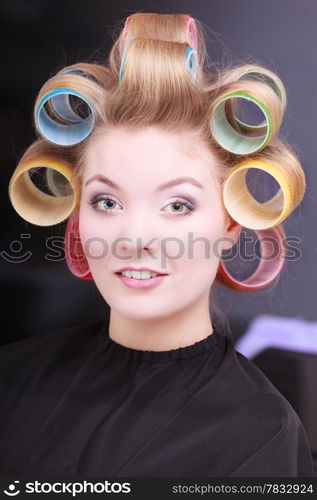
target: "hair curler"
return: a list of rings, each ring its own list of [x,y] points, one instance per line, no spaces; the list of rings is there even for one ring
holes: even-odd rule
[[[10,180],[9,187],[9,197],[12,204],[17,213],[27,221],[40,226],[47,226],[56,224],[65,220],[71,214],[75,207],[77,202],[76,190],[73,181],[73,168],[71,163],[61,156],[50,154],[39,154],[29,158],[21,159]],[[49,175],[50,180],[45,187],[48,188],[49,194],[37,186],[33,181],[32,177],[38,173],[39,168],[45,168],[52,171]]]
[[[211,105],[209,116],[209,123],[211,134],[216,142],[224,149],[237,155],[245,155],[257,152],[264,148],[276,134],[280,127],[284,111],[284,102],[272,87],[263,81],[249,80],[239,80],[230,84],[228,89],[219,92],[219,94],[214,100]],[[246,119],[239,118],[237,110],[240,104],[252,107],[261,118],[260,124],[256,125],[247,123]]]
[[[106,70],[100,66],[86,63],[82,63],[67,68],[48,80],[41,89],[35,104],[34,111],[34,120],[36,129],[42,137],[52,143],[64,146],[71,146],[80,142],[87,138],[94,126],[96,112],[99,108],[102,101],[105,90],[101,84],[102,76],[106,74]],[[71,105],[71,98],[76,101],[76,108]]]
[[[192,80],[194,81],[196,80],[197,64],[197,52],[191,47],[186,47],[184,55],[184,59]],[[119,81],[123,80],[125,67],[127,63],[128,53],[133,40],[129,40],[126,44],[123,54],[120,67],[119,74]]]
[[[84,254],[84,251],[81,242],[79,232],[79,215],[77,211],[71,215],[68,221],[65,234],[64,247],[67,266],[73,275],[81,279],[88,280],[92,280],[93,278],[89,268],[88,262]]]
[[[277,277],[282,269],[285,259],[286,250],[283,239],[285,234],[281,227],[275,227],[270,229],[255,231],[260,241],[261,257],[259,264],[254,272],[249,277],[242,281],[240,281],[233,277],[226,267],[222,258],[219,262],[218,273],[220,280],[224,282],[232,288],[238,290],[253,291],[268,287]]]
[[[282,157],[280,164],[276,165],[269,161],[258,159],[250,159],[242,162],[231,169],[223,185],[223,199],[225,207],[233,219],[243,226],[252,229],[261,230],[276,226],[284,221],[294,209],[300,201],[300,195],[296,200],[292,194],[296,192],[295,185],[296,180],[289,168],[283,168]],[[258,202],[252,195],[249,190],[246,181],[246,176],[249,169],[258,169],[268,173],[278,182],[280,188],[276,194],[270,199],[263,203]]]

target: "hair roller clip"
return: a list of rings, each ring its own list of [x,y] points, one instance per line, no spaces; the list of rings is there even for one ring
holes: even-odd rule
[[[187,31],[188,31],[189,41],[190,46],[191,46],[196,52],[198,47],[197,36],[197,30],[196,25],[194,20],[191,16],[187,15],[186,14],[186,19],[185,23]]]
[[[187,47],[185,53],[186,62],[188,67],[191,74],[192,79],[194,82],[196,78],[197,62],[197,53],[193,48],[189,47]]]
[[[224,204],[229,214],[241,225],[250,229],[259,230],[263,230],[277,225],[287,218],[301,200],[294,200],[291,192],[295,192],[295,185],[297,182],[289,168],[283,168],[282,159],[280,165],[274,165],[268,161],[256,159],[251,159],[240,163],[232,168],[223,185],[223,198]],[[274,196],[269,200],[263,203],[258,202],[252,195],[249,190],[246,181],[246,175],[250,169],[259,169],[271,175],[275,180],[279,184],[280,188]]]
[[[225,266],[222,258],[219,262],[218,273],[220,280],[236,290],[253,291],[268,287],[277,277],[282,269],[285,262],[286,249],[284,244],[283,237],[284,232],[278,227],[265,230],[255,231],[260,243],[260,247],[261,259],[255,271],[247,278],[241,281],[233,277],[232,275]]]
[[[62,157],[50,155],[39,154],[27,159],[22,159],[16,168],[11,178],[9,185],[9,196],[12,204],[17,213],[27,221],[40,226],[47,226],[56,224],[62,222],[71,214],[75,207],[77,202],[76,191],[72,181],[72,165]],[[52,172],[43,176],[44,181],[42,185],[33,183],[34,178],[41,180],[41,171],[38,169],[45,169]]]

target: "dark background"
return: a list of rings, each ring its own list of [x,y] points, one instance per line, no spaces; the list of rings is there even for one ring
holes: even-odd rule
[[[281,77],[287,89],[288,105],[281,132],[300,157],[307,176],[308,188],[303,202],[284,223],[287,235],[300,238],[301,259],[288,263],[274,290],[244,294],[217,288],[216,293],[217,302],[230,321],[233,333],[237,337],[246,329],[250,320],[259,313],[302,317],[309,320],[317,320],[316,293],[316,210],[317,174],[315,149],[317,137],[314,121],[317,105],[316,51],[317,43],[317,2],[313,0],[268,0],[156,1],[54,0],[12,0],[0,2],[1,28],[1,86],[0,127],[2,144],[1,151],[1,246],[0,250],[2,343],[45,331],[97,319],[104,314],[106,305],[93,283],[79,280],[70,273],[64,260],[52,262],[45,259],[45,239],[51,236],[64,235],[65,223],[45,228],[32,225],[20,218],[11,205],[8,196],[8,183],[21,154],[35,138],[32,122],[33,105],[38,92],[45,81],[64,66],[81,61],[104,61],[111,46],[113,29],[131,13],[137,11],[190,14],[202,21],[208,29],[208,48],[210,56],[216,63],[257,61],[274,71]],[[11,262],[20,259],[29,250],[31,257],[21,262]]]

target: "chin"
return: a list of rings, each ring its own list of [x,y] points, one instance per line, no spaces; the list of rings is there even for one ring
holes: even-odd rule
[[[142,313],[138,314],[134,311],[120,310],[116,309],[116,314],[118,314],[123,317],[127,320],[143,322],[154,321],[159,321],[163,316],[157,312],[152,314],[151,313],[143,314]]]
[[[173,311],[167,308],[164,311],[164,304],[156,300],[151,303],[153,304],[148,303],[146,304],[143,297],[140,302],[136,300],[131,299],[131,300],[125,298],[119,301],[112,298],[108,298],[104,297],[111,310],[115,311],[115,314],[123,317],[128,320],[139,321],[158,321],[173,314]]]

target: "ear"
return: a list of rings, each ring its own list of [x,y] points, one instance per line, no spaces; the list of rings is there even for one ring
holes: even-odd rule
[[[227,213],[226,216],[224,239],[222,247],[222,250],[228,250],[234,246],[237,242],[239,238],[240,233],[242,229],[242,226],[237,222]]]

